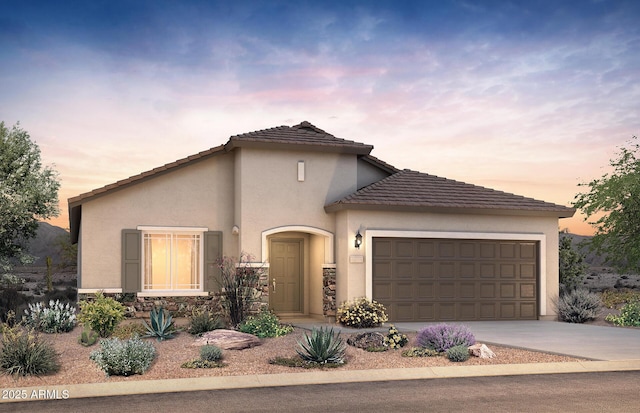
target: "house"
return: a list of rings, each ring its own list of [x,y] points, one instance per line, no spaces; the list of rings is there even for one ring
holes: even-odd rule
[[[393,321],[492,320],[550,319],[556,317],[553,302],[558,293],[558,219],[573,216],[574,209],[392,166],[371,155],[373,146],[336,137],[305,121],[295,126],[283,126],[232,136],[225,144],[69,199],[70,225],[73,241],[78,243],[78,285],[80,297],[99,291],[125,297],[139,307],[161,300],[183,309],[191,305],[213,304],[217,298],[215,261],[221,256],[238,256],[243,252],[255,255],[254,265],[264,268],[262,299],[280,316],[332,316],[340,302],[364,296],[385,304]]]

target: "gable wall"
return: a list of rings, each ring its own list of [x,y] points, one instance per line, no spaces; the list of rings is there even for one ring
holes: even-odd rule
[[[220,154],[209,159],[184,167],[135,185],[86,202],[82,206],[81,238],[83,242],[80,259],[81,288],[120,288],[121,280],[121,229],[135,229],[138,225],[158,226],[174,226],[205,227],[213,231],[223,231],[223,250],[226,255],[237,255],[237,237],[230,234],[233,223],[233,157],[229,154]]]
[[[375,182],[379,181],[391,175],[386,172],[363,160],[359,159],[357,165],[357,188],[360,189]]]
[[[313,227],[335,233],[335,219],[324,211],[324,205],[339,199],[355,191],[357,184],[357,160],[355,155],[331,153],[242,148],[236,151],[236,176],[241,177],[236,182],[235,222],[240,228],[240,244],[243,251],[259,257],[261,249],[261,235],[263,231],[283,226],[300,225]],[[298,182],[298,161],[305,161],[305,178],[303,182]]]

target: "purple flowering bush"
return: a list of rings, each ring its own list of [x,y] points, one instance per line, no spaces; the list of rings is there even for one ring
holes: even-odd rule
[[[475,344],[475,337],[466,326],[458,324],[448,324],[442,323],[435,325],[426,327],[420,330],[416,337],[417,344],[422,347],[434,350],[438,352],[444,352],[453,347],[461,345],[468,346]]]

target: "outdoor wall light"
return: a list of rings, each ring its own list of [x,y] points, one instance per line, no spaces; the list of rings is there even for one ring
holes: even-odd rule
[[[362,243],[362,236],[358,230],[356,235],[355,238],[355,248],[359,249]]]

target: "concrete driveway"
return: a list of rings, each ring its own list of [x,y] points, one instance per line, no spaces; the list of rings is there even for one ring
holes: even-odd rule
[[[633,328],[613,327],[576,324],[552,321],[509,321],[483,322],[475,321],[458,323],[468,326],[479,342],[496,344],[585,358],[595,360],[640,360],[640,328]],[[427,323],[401,323],[393,323],[402,332],[416,332],[430,324]],[[334,327],[346,334],[365,331],[386,331],[386,328],[360,330],[340,327],[334,324]],[[303,328],[310,329],[315,325],[330,325],[306,320],[292,323]]]

